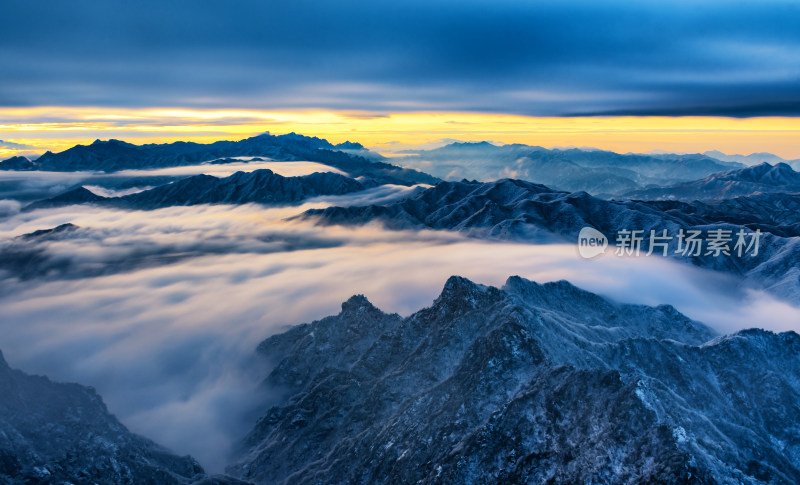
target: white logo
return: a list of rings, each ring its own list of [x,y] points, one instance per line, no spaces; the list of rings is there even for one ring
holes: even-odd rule
[[[608,240],[604,234],[592,227],[587,226],[581,229],[578,238],[578,247],[580,256],[586,259],[589,259],[604,253],[608,245]]]

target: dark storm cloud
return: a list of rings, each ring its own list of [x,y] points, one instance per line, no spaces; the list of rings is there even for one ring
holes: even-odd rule
[[[446,109],[513,112],[542,115],[599,114],[721,114],[737,116],[800,114],[800,67],[796,53],[800,44],[800,7],[794,2],[605,2],[435,1],[381,2],[256,1],[206,2],[180,1],[102,2],[98,1],[40,2],[10,0],[2,7],[6,21],[0,35],[3,70],[0,104],[5,106],[62,105],[162,106],[291,108],[310,107],[370,110]]]

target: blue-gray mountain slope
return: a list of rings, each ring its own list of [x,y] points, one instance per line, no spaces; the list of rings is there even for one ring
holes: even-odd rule
[[[242,444],[242,457],[228,472],[261,483],[560,483],[796,483],[800,478],[800,335],[750,330],[723,337],[667,306],[651,307],[615,303],[562,282],[541,285],[513,276],[501,290],[452,276],[433,305],[406,318],[383,313],[359,295],[343,303],[341,314],[297,327],[263,341],[257,350],[276,364],[264,383],[287,397],[266,412]]]

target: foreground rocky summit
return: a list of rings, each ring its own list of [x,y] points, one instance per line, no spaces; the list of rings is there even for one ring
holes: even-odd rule
[[[344,303],[340,314],[294,328],[260,343],[259,352],[276,363],[265,383],[287,396],[261,418],[242,444],[240,461],[229,469],[233,475],[263,483],[799,483],[800,474],[800,335],[751,330],[720,338],[702,324],[686,318],[670,306],[653,307],[617,304],[562,281],[541,285],[513,276],[501,290],[452,276],[433,305],[407,318],[383,313],[359,295]]]

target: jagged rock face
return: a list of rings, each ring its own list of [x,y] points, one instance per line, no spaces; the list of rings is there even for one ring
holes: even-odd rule
[[[75,384],[54,383],[44,377],[28,375],[10,368],[0,354],[0,483],[22,484],[27,483],[57,484],[68,483],[126,484],[186,484],[203,477],[203,470],[192,457],[180,457],[146,439],[131,433],[109,413],[102,400],[93,389]]]
[[[651,188],[633,191],[625,194],[625,198],[648,200],[718,200],[767,193],[800,193],[800,173],[796,172],[787,163],[778,163],[774,166],[767,163],[763,163],[755,166],[713,174],[699,180],[677,184],[666,187]]]
[[[297,327],[263,341],[258,350],[277,364],[265,382],[286,394],[281,404],[270,409],[243,442],[241,460],[229,470],[232,474],[261,483],[762,483],[796,483],[800,478],[800,400],[800,336],[750,330],[722,338],[668,306],[652,307],[614,303],[563,282],[539,285],[514,276],[502,289],[484,287],[453,276],[433,305],[407,318],[382,313],[360,296],[347,301],[339,315]]]

